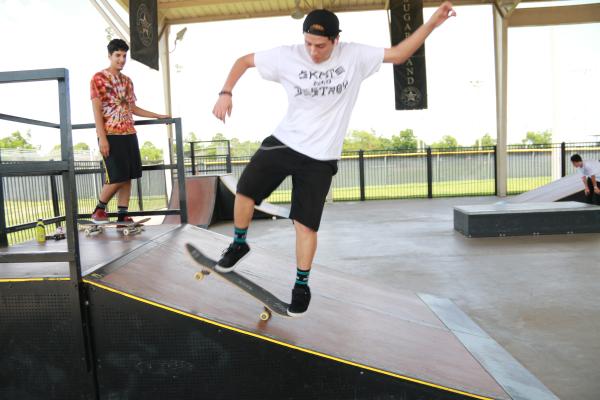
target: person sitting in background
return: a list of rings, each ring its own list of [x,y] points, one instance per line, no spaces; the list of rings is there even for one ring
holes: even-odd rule
[[[573,165],[578,171],[581,176],[581,179],[583,183],[587,203],[592,204],[600,205],[600,184],[598,181],[595,173],[591,167],[587,162],[582,160],[581,156],[579,154],[575,154],[571,157],[571,161]]]

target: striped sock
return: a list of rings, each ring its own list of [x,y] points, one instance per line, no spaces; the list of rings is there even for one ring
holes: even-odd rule
[[[244,244],[246,243],[246,239],[248,228],[239,228],[235,227],[234,230],[234,242],[238,244]]]
[[[295,286],[306,286],[308,283],[309,276],[310,272],[310,270],[305,271],[298,268],[297,269],[297,274],[295,284]]]
[[[128,206],[118,206],[118,211],[117,213],[118,221],[123,221],[128,212]]]

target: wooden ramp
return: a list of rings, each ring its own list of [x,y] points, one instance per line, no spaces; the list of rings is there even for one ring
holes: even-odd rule
[[[140,360],[146,360],[143,369],[152,368],[175,369],[184,382],[200,365],[199,352],[208,351],[218,365],[220,375],[209,379],[227,380],[226,398],[234,398],[236,393],[246,393],[247,398],[367,398],[430,399],[484,398],[505,399],[519,398],[554,399],[552,394],[449,301],[425,295],[390,291],[316,265],[311,277],[312,301],[308,314],[298,319],[283,319],[275,316],[265,323],[257,318],[263,307],[249,296],[214,276],[196,282],[194,275],[198,268],[185,252],[184,243],[191,242],[212,257],[218,257],[229,242],[229,238],[193,226],[185,226],[165,233],[121,258],[107,264],[85,278],[85,282],[91,286],[91,313],[100,343],[96,343],[99,352],[110,352],[112,358],[104,370],[113,372],[104,377],[107,385],[126,385]],[[255,246],[250,254],[238,267],[238,271],[255,280],[282,299],[288,301],[296,272],[293,260],[275,255]],[[251,374],[256,371],[255,379],[237,378],[242,374]],[[122,331],[123,338],[107,339]],[[203,392],[201,382],[195,391]],[[522,398],[513,393],[527,394]],[[364,393],[353,397],[352,393]]]
[[[216,222],[233,220],[233,211],[237,182],[233,176],[229,175],[221,176],[189,176],[185,177],[186,191],[186,200],[188,215],[188,223],[197,226],[206,228]],[[289,218],[289,209],[265,201],[255,207],[254,219]],[[175,180],[172,189],[169,205],[169,209],[175,209],[179,207],[179,194],[177,180]],[[180,224],[180,219],[178,215],[169,215],[164,218],[163,224]]]
[[[217,195],[218,181],[218,176],[190,176],[185,178],[186,194],[186,200],[188,215],[188,223],[198,226],[207,227],[215,220],[215,207]],[[169,203],[169,209],[175,209],[179,208],[179,192],[177,180],[176,178],[172,186],[172,191]],[[163,223],[168,224],[180,224],[180,217],[177,215],[166,215]]]
[[[220,219],[229,220],[233,219],[233,209],[234,199],[237,189],[237,179],[232,175],[224,175],[220,177],[219,195]],[[255,206],[255,218],[281,218],[285,219],[289,217],[290,212],[289,208],[263,201],[261,204]]]

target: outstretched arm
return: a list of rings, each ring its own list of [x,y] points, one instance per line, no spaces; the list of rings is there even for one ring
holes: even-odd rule
[[[134,115],[149,118],[155,118],[159,119],[166,118],[170,118],[170,116],[169,115],[159,114],[143,109],[134,104],[133,109],[132,107],[132,112]]]
[[[255,67],[254,60],[254,53],[251,53],[240,58],[235,62],[227,78],[217,101],[213,109],[213,114],[219,119],[224,122],[226,117],[231,115],[232,107],[232,96],[231,94],[237,82],[245,72],[249,68]]]
[[[399,43],[395,47],[385,49],[384,54],[384,62],[386,63],[401,64],[408,60],[423,44],[425,40],[433,30],[445,22],[448,18],[456,16],[456,13],[452,7],[452,3],[446,0],[436,11],[426,23],[422,25],[412,34],[407,38]]]

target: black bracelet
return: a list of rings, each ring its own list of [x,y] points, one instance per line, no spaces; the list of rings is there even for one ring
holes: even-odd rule
[[[232,92],[230,91],[221,91],[220,93],[219,91],[219,96],[224,95],[228,95],[232,97]]]

